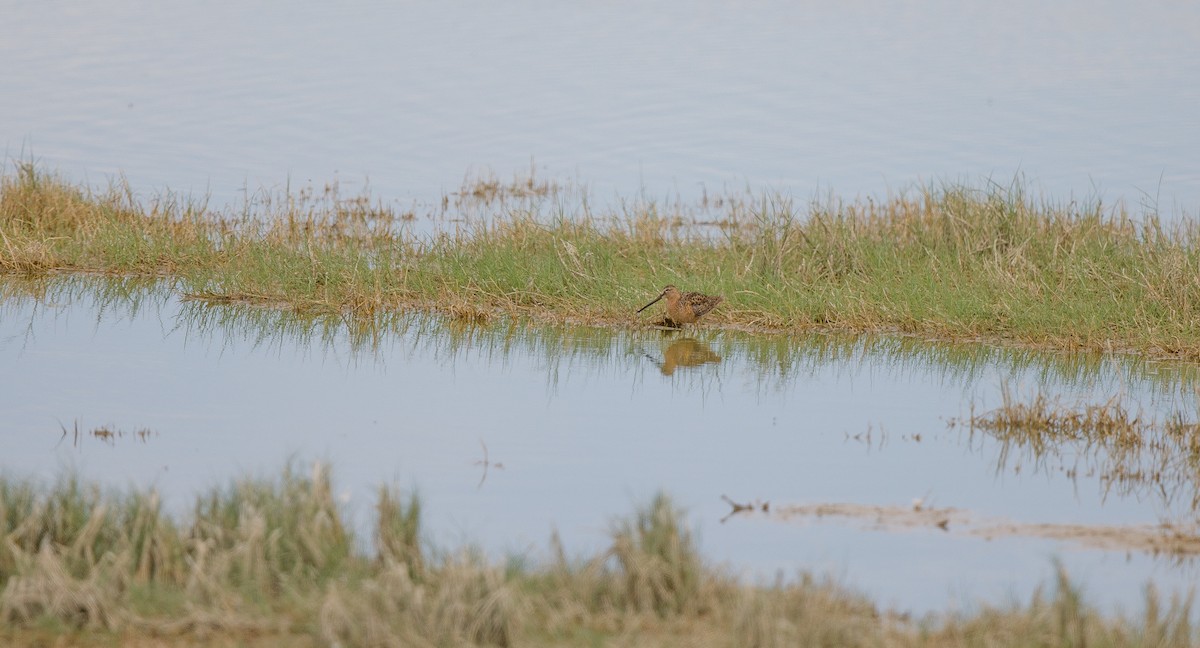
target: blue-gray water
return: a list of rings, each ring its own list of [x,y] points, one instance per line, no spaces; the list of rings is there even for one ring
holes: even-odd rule
[[[782,2],[591,3],[272,2],[141,3],[121,0],[100,4],[53,2],[6,3],[0,45],[0,146],[9,157],[33,157],[74,179],[100,184],[122,173],[143,197],[162,190],[211,195],[217,205],[241,201],[241,191],[340,181],[355,192],[366,184],[384,201],[432,200],[467,175],[491,170],[504,179],[534,166],[542,176],[584,182],[602,197],[643,192],[655,198],[729,188],[782,189],[804,199],[826,194],[882,196],[926,181],[1007,182],[1019,173],[1054,202],[1097,198],[1196,216],[1200,203],[1200,4],[1176,2],[1012,2],[995,5],[934,0],[905,4]]]

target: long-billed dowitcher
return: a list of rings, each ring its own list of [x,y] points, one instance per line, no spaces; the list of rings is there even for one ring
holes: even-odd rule
[[[710,311],[723,301],[724,297],[707,295],[697,292],[681,292],[675,285],[667,285],[657,297],[637,311],[639,313],[665,297],[667,301],[667,318],[670,324],[677,326],[684,324],[696,322],[699,318]]]

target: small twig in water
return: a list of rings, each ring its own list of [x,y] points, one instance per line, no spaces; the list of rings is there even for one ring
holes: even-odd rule
[[[723,523],[730,518],[744,512],[752,512],[757,508],[763,512],[768,514],[770,505],[768,501],[761,504],[743,504],[734,501],[722,493],[721,498],[732,507],[730,513],[719,521]]]
[[[504,469],[504,465],[499,462],[491,462],[489,459],[489,455],[487,446],[481,439],[480,442],[483,450],[484,456],[483,460],[474,462],[474,465],[483,465],[483,473],[477,486],[478,491],[482,486],[487,477],[489,467],[493,467],[497,469]]]

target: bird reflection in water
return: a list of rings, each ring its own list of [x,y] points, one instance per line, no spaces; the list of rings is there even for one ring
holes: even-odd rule
[[[679,368],[697,367],[705,364],[721,362],[721,356],[712,351],[708,345],[694,338],[680,338],[673,342],[663,350],[663,360],[660,364],[653,356],[646,356],[655,361],[663,375],[670,376]]]

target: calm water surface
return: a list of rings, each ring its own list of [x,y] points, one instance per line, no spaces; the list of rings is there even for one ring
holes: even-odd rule
[[[861,2],[604,2],[585,6],[520,0],[506,3],[268,2],[145,3],[119,0],[103,3],[7,2],[0,41],[0,146],[9,157],[33,157],[77,180],[100,184],[121,173],[143,197],[165,189],[214,197],[214,203],[240,202],[242,191],[334,181],[401,203],[433,199],[470,173],[525,174],[532,164],[542,175],[585,182],[600,195],[692,196],[705,189],[786,189],[802,199],[826,194],[882,196],[926,181],[1008,182],[1019,173],[1055,202],[1095,198],[1195,215],[1200,207],[1200,4],[1181,2],[1011,2],[994,5],[933,0],[895,5]]]
[[[1191,520],[1195,475],[1151,487],[1106,489],[1099,480],[1104,456],[1068,444],[1041,455],[947,423],[977,405],[996,405],[1001,384],[1069,398],[1103,399],[1118,393],[1145,412],[1194,411],[1195,368],[1117,358],[1042,355],[982,347],[946,347],[912,340],[768,337],[702,330],[681,338],[654,331],[533,328],[508,323],[476,328],[422,317],[393,317],[371,329],[337,320],[303,320],[270,311],[181,303],[165,291],[139,286],[75,281],[32,290],[8,283],[0,310],[0,472],[52,479],[69,467],[108,485],[157,486],[170,506],[184,510],[195,492],[247,473],[275,475],[287,459],[329,461],[349,511],[369,515],[376,485],[389,481],[421,492],[433,541],[443,545],[475,543],[496,554],[541,551],[555,528],[573,552],[602,547],[609,523],[664,490],[686,507],[707,556],[754,577],[808,570],[832,574],[887,604],[918,611],[1026,596],[1051,576],[1053,558],[1060,557],[1098,604],[1137,607],[1146,581],[1174,591],[1188,587],[1198,575],[1195,564],[1023,538],[982,539],[930,527],[890,533],[845,520],[783,521],[762,516],[731,518],[721,496],[783,505],[832,502],[906,506],[918,496],[934,506],[968,509],[972,515],[1026,522],[1117,524]],[[110,442],[61,434],[77,424],[84,432],[104,425],[126,433]]]

